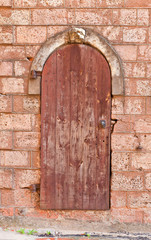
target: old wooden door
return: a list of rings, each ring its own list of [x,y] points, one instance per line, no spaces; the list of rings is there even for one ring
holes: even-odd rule
[[[110,70],[107,62],[103,56],[95,49],[87,45],[77,44],[70,44],[62,47],[54,52],[47,60],[44,67],[42,75],[41,110],[41,196],[41,209],[90,209],[88,210],[109,209],[109,204],[110,152],[110,121],[111,99],[111,83]]]

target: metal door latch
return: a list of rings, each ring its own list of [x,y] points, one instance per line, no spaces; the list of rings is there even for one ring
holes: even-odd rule
[[[106,121],[104,120],[100,120],[99,124],[101,128],[105,128],[106,126]]]

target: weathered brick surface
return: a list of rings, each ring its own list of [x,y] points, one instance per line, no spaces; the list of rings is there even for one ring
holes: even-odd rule
[[[130,160],[130,153],[117,152],[113,152],[112,155],[112,170],[115,171],[125,171],[129,170]]]
[[[12,167],[30,167],[30,154],[29,152],[21,151],[1,151],[1,161],[0,165],[2,166],[9,167],[7,166]]]
[[[111,194],[111,206],[114,208],[121,208],[126,207],[127,201],[127,194],[126,192],[118,191],[120,192],[116,191],[112,191]]]
[[[18,132],[14,133],[14,147],[18,149],[39,149],[40,139],[40,134],[37,132]]]
[[[113,209],[111,213],[112,214],[112,218],[117,221],[121,222],[130,223],[143,223],[143,211],[136,209],[132,209],[122,208],[124,209],[120,208],[122,209]]]
[[[14,67],[14,71],[16,76],[28,76],[29,74],[30,65],[30,61],[15,61]]]
[[[141,173],[129,172],[120,172],[118,173],[114,173],[112,176],[112,190],[125,191],[133,190],[134,191],[139,191],[144,189],[143,182],[143,175]]]
[[[151,176],[151,96],[151,18],[151,0],[58,0],[0,0],[0,192],[0,216],[11,216],[15,215],[20,216],[37,217],[57,219],[61,214],[61,218],[89,220],[106,222],[113,221],[128,222],[151,223],[151,208],[150,204]],[[112,178],[111,187],[111,206],[110,210],[101,212],[73,211],[61,212],[40,210],[39,203],[39,192],[31,193],[30,188],[30,184],[36,184],[40,182],[40,133],[41,129],[40,102],[40,95],[28,95],[28,86],[31,64],[40,48],[46,40],[62,31],[69,29],[72,26],[83,27],[91,29],[99,34],[108,41],[112,48],[114,48],[121,62],[124,72],[124,79],[125,95],[121,96],[112,96],[112,124],[111,149],[111,174]]]
[[[12,187],[12,183],[13,185],[12,180],[13,180],[12,175],[12,170],[8,169],[0,169],[0,188],[5,188],[3,189],[7,188],[11,189]]]
[[[35,113],[35,114],[40,112],[40,99],[38,95],[38,97],[36,96],[14,96],[14,105],[13,105],[14,107],[14,111],[17,112],[24,113],[22,112],[31,113]]]
[[[0,96],[0,112],[11,112],[12,110],[12,97],[11,96],[1,95]]]
[[[149,192],[143,192],[137,193],[139,192],[130,192],[132,193],[128,193],[128,207],[133,208],[146,208],[146,207],[150,208],[151,206],[151,193]]]
[[[131,156],[131,167],[134,171],[134,169],[141,170],[150,170],[151,168],[151,153],[143,153],[139,152],[141,153],[137,152],[139,153],[132,153]]]
[[[12,6],[12,0],[0,0],[0,6],[4,6],[3,7],[5,6],[8,7]]]
[[[1,26],[0,29],[0,43],[9,44],[13,43],[13,28],[11,27],[5,26]]]
[[[0,131],[0,149],[12,149],[12,132],[8,131]]]
[[[18,93],[20,94],[25,93],[25,80],[22,78],[1,78],[0,81],[0,92],[4,94],[14,94]]]
[[[25,47],[23,46],[0,46],[0,59],[12,59],[10,60],[18,59],[16,60],[21,59],[25,59]]]
[[[15,173],[15,182],[16,188],[28,188],[33,184],[40,184],[40,171],[38,170],[16,170]]]
[[[0,76],[12,76],[13,70],[13,66],[12,62],[10,62],[0,61]]]
[[[26,25],[30,24],[30,14],[29,10],[21,10],[23,9],[18,10],[6,9],[2,9],[0,13],[0,25]]]
[[[16,42],[19,43],[31,43],[29,44],[36,43],[41,43],[45,41],[46,39],[46,27],[42,27],[38,26],[39,27],[22,26],[18,26],[16,29]]]
[[[0,130],[23,130],[28,131],[28,130],[30,131],[32,127],[31,122],[31,115],[27,114],[28,115],[24,114],[0,114]]]

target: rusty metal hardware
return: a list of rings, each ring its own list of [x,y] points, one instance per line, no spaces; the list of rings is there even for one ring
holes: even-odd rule
[[[33,70],[31,72],[31,77],[32,79],[36,79],[38,75],[39,76],[42,76],[42,72],[41,71],[37,71]]]
[[[104,120],[100,120],[99,124],[101,128],[105,128],[106,126],[106,121]]]

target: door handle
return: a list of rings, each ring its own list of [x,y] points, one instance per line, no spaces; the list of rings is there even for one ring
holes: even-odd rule
[[[101,128],[105,128],[106,126],[106,121],[105,120],[101,120],[100,119],[99,124]]]

